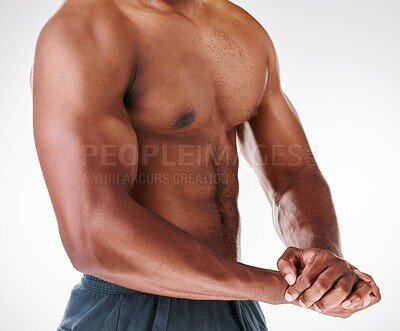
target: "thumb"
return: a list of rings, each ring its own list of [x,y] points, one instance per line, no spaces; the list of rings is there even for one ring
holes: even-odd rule
[[[299,257],[301,250],[297,248],[293,247],[289,247],[278,260],[277,265],[279,271],[289,285],[293,285],[296,281],[298,275],[296,266],[299,265]]]

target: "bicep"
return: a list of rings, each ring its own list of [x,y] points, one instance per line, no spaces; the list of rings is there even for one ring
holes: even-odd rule
[[[40,162],[52,199],[58,202],[56,212],[66,208],[74,208],[82,205],[83,201],[94,201],[100,194],[127,193],[132,188],[137,162],[137,140],[135,132],[128,121],[112,112],[106,114],[86,115],[87,110],[82,110],[83,115],[72,114],[64,115],[58,113],[69,109],[66,104],[66,108],[60,107],[58,111],[46,111],[47,107],[39,107],[35,109],[34,122],[34,133],[37,150]]]
[[[38,156],[58,220],[63,239],[70,241],[73,237],[72,232],[77,233],[82,229],[82,220],[89,218],[97,212],[98,206],[108,205],[115,196],[128,193],[132,185],[137,163],[137,138],[123,103],[124,88],[128,80],[111,59],[97,52],[94,60],[91,55],[92,49],[76,47],[67,40],[61,40],[59,35],[55,37],[50,35],[39,40],[35,59],[33,83],[34,132]]]

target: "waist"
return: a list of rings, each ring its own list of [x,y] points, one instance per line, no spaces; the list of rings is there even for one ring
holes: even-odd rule
[[[146,293],[131,289],[112,283],[88,274],[84,274],[81,280],[81,284],[85,287],[95,290],[112,294],[146,294]]]
[[[131,193],[133,199],[145,208],[153,212],[172,224],[190,234],[211,249],[216,253],[227,257],[236,259],[237,256],[239,228],[239,214],[237,206],[237,192],[233,186],[228,190],[220,189],[210,191],[201,184],[174,184],[158,182],[152,184],[148,183],[134,186],[134,190]]]

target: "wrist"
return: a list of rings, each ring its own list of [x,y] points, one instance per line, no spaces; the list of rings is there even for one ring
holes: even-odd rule
[[[327,250],[329,251],[338,257],[342,259],[343,259],[343,255],[340,248],[340,245],[336,245],[332,243],[327,240],[316,240],[311,243],[310,248],[315,248],[323,250]]]
[[[285,294],[289,286],[289,285],[282,275],[279,271],[271,270],[267,270],[271,279],[271,291],[272,295],[269,302],[268,303],[276,305],[281,304],[286,304],[290,303],[285,299]]]
[[[289,285],[278,271],[260,268],[239,263],[242,266],[247,270],[242,274],[241,281],[244,294],[245,300],[255,300],[274,305],[287,303],[284,297],[284,295]]]
[[[329,235],[308,234],[304,233],[300,235],[299,234],[298,238],[302,238],[300,239],[297,245],[288,245],[293,246],[302,249],[315,248],[313,249],[327,250],[331,252],[340,258],[343,258],[343,255],[341,251],[341,247],[339,239],[335,239],[334,235],[329,236]],[[331,240],[327,238],[332,237]]]

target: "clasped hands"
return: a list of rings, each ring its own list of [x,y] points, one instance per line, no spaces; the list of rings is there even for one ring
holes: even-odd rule
[[[280,272],[289,285],[286,291],[285,296],[286,301],[308,308],[327,315],[338,317],[346,318],[357,312],[362,310],[380,301],[381,298],[379,289],[372,277],[362,272],[346,261],[340,258],[328,250],[323,250],[311,248],[305,249],[301,249],[289,246],[278,261],[277,265]]]

